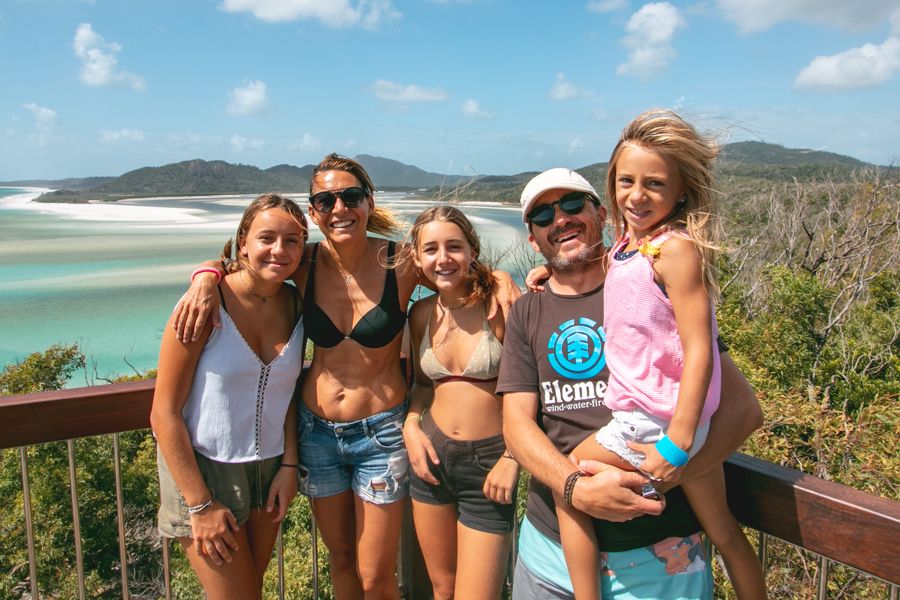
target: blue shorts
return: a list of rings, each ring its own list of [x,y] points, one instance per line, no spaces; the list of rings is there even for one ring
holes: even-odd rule
[[[363,500],[377,504],[391,503],[407,496],[409,463],[402,433],[403,424],[407,409],[407,401],[393,408],[360,420],[349,422],[334,422],[320,418],[301,403],[299,413],[299,483],[302,493],[312,498],[330,497],[350,489]]]
[[[621,552],[600,552],[599,575],[601,598],[619,600],[657,599],[674,600],[711,600],[713,588],[709,559],[701,537],[698,533],[684,538],[674,537],[665,539],[650,546]],[[561,545],[540,533],[526,518],[522,523],[518,548],[519,552],[514,578],[512,600],[572,600],[574,596]]]

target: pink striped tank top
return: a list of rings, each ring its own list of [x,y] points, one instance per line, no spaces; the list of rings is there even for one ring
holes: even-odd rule
[[[605,349],[610,376],[604,403],[612,410],[627,410],[638,409],[657,417],[670,420],[674,414],[682,373],[684,355],[671,302],[655,280],[650,257],[636,251],[623,256],[611,256],[604,288],[604,329],[608,337]],[[718,407],[721,393],[721,369],[719,352],[716,341],[718,331],[714,311],[711,311],[713,369],[700,422],[706,423]],[[658,248],[673,234],[668,232],[653,240],[651,244]],[[621,251],[627,244],[627,239],[617,244],[611,252]]]

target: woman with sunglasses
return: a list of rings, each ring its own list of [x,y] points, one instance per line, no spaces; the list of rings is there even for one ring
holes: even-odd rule
[[[315,345],[311,367],[302,380],[300,411],[300,487],[311,499],[317,524],[330,554],[331,575],[336,598],[400,598],[394,575],[403,505],[408,489],[408,460],[402,433],[406,409],[406,380],[399,361],[407,307],[415,286],[424,280],[414,268],[387,268],[400,250],[394,242],[369,236],[368,232],[390,237],[400,229],[391,213],[374,205],[374,184],[360,163],[331,153],[316,166],[310,180],[310,217],[323,233],[325,241],[308,246],[305,259],[292,278],[303,295],[306,332]],[[197,276],[175,322],[183,336],[194,331],[208,316],[206,305],[216,305],[208,274]],[[511,301],[519,292],[506,274],[498,291]]]

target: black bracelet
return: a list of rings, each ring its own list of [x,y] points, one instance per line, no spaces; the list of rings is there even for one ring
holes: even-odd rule
[[[572,506],[572,498],[577,480],[585,475],[580,471],[575,471],[568,476],[565,482],[563,498],[567,505]]]
[[[515,458],[508,452],[506,452],[502,454],[501,458],[504,458],[509,459],[515,461]]]
[[[299,464],[281,463],[280,467],[297,468],[299,468]]]

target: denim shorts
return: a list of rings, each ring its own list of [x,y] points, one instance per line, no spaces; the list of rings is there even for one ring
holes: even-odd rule
[[[512,530],[515,517],[515,490],[511,505],[493,502],[484,495],[483,488],[488,473],[500,459],[506,448],[502,435],[473,441],[461,441],[448,438],[434,423],[429,412],[422,419],[422,430],[430,439],[439,457],[440,465],[431,465],[431,472],[439,482],[436,486],[419,478],[414,471],[410,470],[410,496],[417,501],[434,505],[456,504],[458,521],[462,524],[474,530],[490,533],[508,533]]]
[[[263,508],[267,500],[271,483],[280,468],[282,455],[264,460],[239,463],[228,463],[216,461],[194,452],[195,459],[203,479],[214,498],[230,510],[239,524],[246,522],[250,515],[250,510]],[[157,450],[157,458],[161,500],[158,515],[158,528],[162,537],[175,538],[192,537],[192,529],[186,503],[164,461],[161,451]]]
[[[299,413],[299,485],[302,492],[312,498],[322,498],[336,495],[350,489],[363,500],[377,504],[391,503],[408,496],[408,457],[403,438],[402,430],[408,402],[404,402],[388,410],[360,420],[349,422],[336,422],[323,419],[314,414],[301,402]]]
[[[629,411],[612,411],[612,420],[597,432],[595,439],[599,445],[613,452],[638,469],[645,458],[644,454],[630,449],[625,442],[629,441],[639,443],[655,443],[664,436],[670,421],[643,412],[637,409]],[[702,447],[705,442],[709,428],[709,421],[699,424],[696,430],[692,447],[689,454],[692,458]]]

